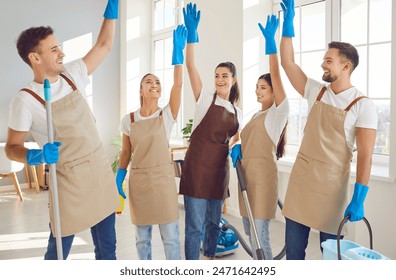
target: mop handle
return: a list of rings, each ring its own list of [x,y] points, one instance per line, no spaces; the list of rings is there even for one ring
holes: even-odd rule
[[[254,222],[254,218],[251,209],[249,201],[247,194],[247,187],[244,175],[240,161],[241,160],[237,160],[236,165],[236,167],[237,175],[241,191],[243,199],[245,203],[245,207],[247,212],[250,225],[252,229],[253,237],[257,247],[256,251],[257,259],[259,260],[263,260],[265,259],[263,250],[260,243],[257,232],[257,229]]]
[[[52,195],[53,203],[54,215],[56,234],[56,243],[58,260],[63,260],[63,251],[61,231],[60,220],[59,206],[58,197],[57,180],[56,173],[56,164],[50,164],[50,172],[51,176],[50,176],[52,183]],[[51,92],[50,83],[48,79],[44,79],[44,91],[46,114],[47,118],[47,122],[48,142],[52,144],[54,142],[52,117],[51,102]]]

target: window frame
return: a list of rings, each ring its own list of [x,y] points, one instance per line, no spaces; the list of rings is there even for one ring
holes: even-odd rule
[[[175,25],[158,30],[154,30],[155,26],[155,3],[162,0],[152,0],[152,4],[151,21],[152,25],[151,30],[151,37],[150,42],[151,50],[150,54],[151,62],[151,71],[154,75],[156,69],[155,68],[155,42],[160,40],[164,40],[173,37],[173,31],[178,25],[183,23],[182,14],[182,8],[185,0],[173,0],[175,3],[175,11],[174,9],[175,17]],[[182,138],[181,128],[182,130],[182,123],[184,112],[184,105],[182,101],[181,103],[179,113],[176,120],[176,123],[172,131],[171,138]],[[164,71],[167,68],[163,68]],[[161,81],[163,83],[162,78]]]

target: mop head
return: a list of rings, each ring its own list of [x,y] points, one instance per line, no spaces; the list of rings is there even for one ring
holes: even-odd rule
[[[219,234],[215,256],[218,257],[228,255],[234,253],[239,246],[239,241],[237,236],[231,229],[227,229],[225,232],[222,228],[224,224],[228,224],[228,222],[223,218],[221,218],[219,225],[220,229],[221,229]],[[201,240],[201,250],[202,248],[202,243],[204,234],[204,230],[202,231]]]

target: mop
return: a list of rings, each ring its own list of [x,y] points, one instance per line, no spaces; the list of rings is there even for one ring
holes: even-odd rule
[[[55,233],[58,260],[63,260],[63,251],[61,231],[60,220],[59,208],[58,199],[57,178],[56,173],[56,164],[50,164],[50,170],[52,186],[52,195],[54,214],[55,227],[56,235]],[[52,144],[54,143],[52,116],[51,105],[51,92],[50,83],[48,79],[44,79],[44,92],[47,121],[48,142]]]
[[[249,222],[251,226],[251,231],[253,234],[253,241],[256,245],[256,255],[258,260],[265,260],[264,252],[261,246],[258,236],[257,232],[247,193],[247,187],[246,182],[241,164],[239,159],[236,164],[236,170],[239,183],[244,203],[248,216]],[[249,255],[253,257],[252,251],[249,245],[244,240],[242,236],[234,226],[228,223],[222,226],[222,230],[226,231],[227,229],[231,229],[237,236],[242,246]],[[274,260],[280,260],[285,256],[286,250],[285,245],[279,254],[274,257]],[[284,208],[283,207],[283,203],[278,199],[277,203],[280,209]]]

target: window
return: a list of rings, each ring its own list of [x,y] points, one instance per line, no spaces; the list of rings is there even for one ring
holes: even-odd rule
[[[392,0],[359,0],[351,1],[341,0],[341,39],[349,42],[355,46],[358,50],[360,58],[360,65],[356,68],[356,72],[352,76],[352,83],[376,103],[379,119],[378,123],[377,136],[374,153],[382,155],[389,155],[390,145],[390,118],[391,76],[391,50]]]
[[[295,60],[308,76],[320,81],[321,79],[321,61],[326,50],[325,33],[325,1],[309,4],[311,5],[300,6],[295,8],[295,17],[294,21],[295,33],[295,37],[293,43],[295,54]],[[294,90],[290,83],[285,83],[285,89],[288,95],[290,106],[289,124],[287,131],[287,139],[288,145],[298,146],[301,142],[306,121],[308,108],[306,100],[303,99],[299,93]],[[287,81],[287,77],[283,75],[282,80]],[[281,22],[283,22],[283,13],[281,13]]]
[[[179,15],[181,12],[181,8],[183,5],[183,1],[179,0],[153,0],[153,14],[152,43],[153,48],[152,59],[152,66],[153,72],[160,80],[162,87],[162,95],[159,101],[159,106],[162,108],[168,104],[170,96],[170,92],[173,84],[173,67],[171,62],[173,46],[173,30],[179,23]],[[172,137],[177,137],[181,136],[182,122],[182,107],[178,115],[177,122],[172,131]]]
[[[86,55],[92,47],[92,33],[87,33],[87,34],[74,38],[67,40],[62,43],[62,50],[68,55],[64,57],[64,63],[70,62],[80,58]],[[85,92],[87,96],[87,101],[90,108],[93,109],[92,102],[92,76],[89,76],[90,82],[86,88]]]
[[[379,117],[377,136],[374,153],[383,156],[389,156],[390,144],[390,113],[391,81],[391,47],[392,5],[391,0],[360,0],[352,1],[344,0],[338,1],[300,1],[296,0],[295,17],[294,21],[295,35],[293,42],[295,54],[295,60],[308,76],[320,81],[322,72],[320,65],[327,47],[327,43],[334,40],[346,41],[354,45],[359,52],[360,62],[351,78],[352,84],[373,100],[376,104]],[[291,150],[296,150],[301,142],[303,130],[307,117],[307,104],[293,88],[289,83],[285,83],[285,88],[288,94],[290,103],[290,113],[287,140]],[[274,7],[280,12],[281,24],[283,20],[283,13],[277,2]],[[327,22],[340,22],[340,26],[330,26]],[[338,13],[331,13],[331,11],[339,11],[339,17],[335,17]],[[326,7],[332,5],[332,10]],[[287,77],[284,75],[283,79],[287,81]],[[332,20],[326,21],[326,17]]]

